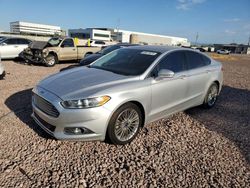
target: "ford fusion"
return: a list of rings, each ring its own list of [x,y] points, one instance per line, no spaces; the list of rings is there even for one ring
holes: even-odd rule
[[[91,140],[102,140],[108,139],[115,144],[126,144],[132,141],[137,135],[139,131],[144,125],[162,118],[167,117],[174,113],[199,105],[209,108],[214,106],[221,89],[223,80],[222,67],[220,63],[201,53],[190,49],[158,46],[135,46],[116,50],[102,57],[87,67],[80,67],[61,72],[48,77],[41,81],[33,90],[32,101],[33,111],[32,116],[38,125],[43,128],[46,132],[58,139]]]

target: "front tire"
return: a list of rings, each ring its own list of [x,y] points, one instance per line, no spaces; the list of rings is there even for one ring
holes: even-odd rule
[[[214,83],[209,87],[209,88],[205,98],[204,101],[203,106],[206,108],[212,108],[215,104],[217,100],[219,91],[219,87],[218,84]]]
[[[127,103],[122,106],[117,110],[116,110],[112,116],[108,125],[107,134],[107,136],[112,143],[118,145],[124,145],[131,142],[137,135],[142,125],[143,120],[142,115],[142,113],[138,106],[132,103]]]
[[[48,54],[48,55],[45,59],[45,64],[47,67],[51,67],[58,63],[58,59],[56,55],[52,54]]]

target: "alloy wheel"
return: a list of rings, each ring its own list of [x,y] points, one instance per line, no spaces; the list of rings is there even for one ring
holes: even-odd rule
[[[122,111],[118,116],[115,123],[115,135],[118,140],[123,141],[127,141],[133,137],[136,133],[138,129],[140,124],[140,120],[139,115],[136,110],[130,108]]]

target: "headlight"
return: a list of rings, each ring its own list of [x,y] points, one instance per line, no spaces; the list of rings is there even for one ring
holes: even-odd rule
[[[46,49],[45,48],[42,52],[43,57],[46,57],[48,55],[49,51]]]
[[[62,106],[66,108],[77,109],[89,108],[102,106],[103,105],[108,102],[111,98],[108,96],[100,96],[102,97],[89,98],[85,99],[73,100],[65,101],[61,102]]]

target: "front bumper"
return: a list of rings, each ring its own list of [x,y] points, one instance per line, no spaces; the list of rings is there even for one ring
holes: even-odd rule
[[[23,59],[27,62],[35,63],[39,64],[37,63],[43,63],[41,64],[45,63],[45,59],[39,55],[30,54],[25,52],[21,52],[23,53],[20,53],[19,57]]]
[[[53,117],[45,113],[38,108],[32,100],[32,106],[33,110],[32,117],[39,126],[49,134],[54,137],[58,139],[76,140],[80,140],[89,141],[98,140],[102,141],[105,139],[106,131],[108,124],[109,119],[111,115],[111,111],[108,110],[104,107],[100,107],[85,109],[66,109],[62,107],[60,103],[62,100],[53,94],[46,91],[45,94],[38,94],[45,99],[55,106],[59,113],[60,113],[58,117]],[[69,134],[65,132],[65,128],[76,128],[74,127],[80,128],[87,129],[91,131],[91,132],[84,134]]]

